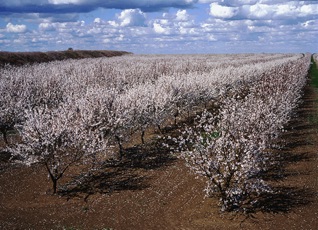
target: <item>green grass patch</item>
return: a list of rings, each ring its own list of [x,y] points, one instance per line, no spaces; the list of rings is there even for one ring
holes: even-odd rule
[[[310,68],[309,75],[310,73],[311,82],[312,86],[315,86],[313,87],[318,88],[318,71],[317,64],[314,59],[313,56],[313,54],[311,58],[312,64]]]
[[[311,61],[312,63],[309,72],[309,76],[311,80],[311,86],[314,87],[316,92],[318,93],[318,71],[317,64],[314,59],[312,54]],[[313,126],[318,128],[318,114],[315,113],[308,117],[310,124],[312,124]],[[318,99],[316,99],[315,102],[315,106],[318,107]]]

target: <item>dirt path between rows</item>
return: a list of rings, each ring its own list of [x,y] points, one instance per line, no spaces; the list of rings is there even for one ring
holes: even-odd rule
[[[181,160],[172,157],[168,154],[160,151],[160,147],[151,149],[144,149],[142,156],[133,154],[122,163],[110,167],[106,167],[104,171],[79,187],[75,187],[66,193],[55,196],[50,195],[51,185],[44,168],[39,166],[26,167],[18,166],[5,167],[3,163],[0,172],[0,229],[119,229],[219,229],[276,229],[301,230],[318,229],[318,111],[317,92],[310,86],[306,86],[303,102],[282,138],[286,143],[286,147],[279,151],[277,160],[279,164],[268,178],[279,193],[264,199],[264,207],[247,218],[243,215],[220,213],[216,198],[204,198],[204,181],[195,178]],[[63,184],[72,179],[64,178]]]

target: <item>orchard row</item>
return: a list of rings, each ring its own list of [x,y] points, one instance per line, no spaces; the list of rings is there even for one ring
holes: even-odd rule
[[[130,136],[139,133],[144,144],[144,133],[150,127],[161,127],[169,120],[177,121],[187,115],[204,107],[212,101],[218,104],[216,114],[205,112],[199,117],[196,126],[188,129],[177,141],[183,150],[182,155],[194,171],[208,178],[207,194],[215,192],[221,194],[223,210],[230,210],[236,206],[241,206],[244,197],[262,191],[269,190],[265,182],[255,176],[266,166],[262,152],[268,145],[273,137],[278,135],[281,128],[287,122],[301,95],[301,90],[306,82],[306,77],[310,62],[310,55],[296,54],[245,54],[241,55],[176,55],[164,56],[160,55],[144,56],[131,55],[106,59],[87,59],[72,61],[56,62],[20,67],[8,66],[0,70],[0,128],[9,151],[18,156],[22,163],[29,165],[38,162],[44,163],[53,183],[53,191],[57,192],[57,182],[71,165],[80,162],[96,167],[100,161],[122,153],[123,144],[129,141]],[[20,143],[10,143],[6,134],[11,128],[18,131],[21,139]]]

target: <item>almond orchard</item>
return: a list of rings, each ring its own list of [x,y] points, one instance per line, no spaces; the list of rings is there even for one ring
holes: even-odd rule
[[[60,61],[15,67],[8,65],[0,70],[0,130],[5,144],[3,150],[11,153],[13,162],[28,165],[39,163],[46,168],[53,187],[53,193],[59,193],[58,180],[68,173],[68,168],[86,166],[87,173],[92,173],[108,160],[122,161],[124,149],[134,137],[138,136],[141,144],[146,145],[145,134],[150,129],[156,129],[164,145],[185,162],[191,171],[206,180],[205,195],[210,196],[217,196],[220,200],[221,211],[239,211],[246,212],[251,207],[258,206],[258,198],[261,194],[274,192],[262,177],[262,172],[266,171],[271,164],[270,149],[284,130],[300,102],[311,62],[311,54],[222,54],[217,55],[127,55],[119,57]],[[172,126],[178,129],[177,134],[171,136],[160,131],[168,126]],[[9,137],[13,133],[19,137],[14,142]],[[193,122],[186,122],[193,117]]]

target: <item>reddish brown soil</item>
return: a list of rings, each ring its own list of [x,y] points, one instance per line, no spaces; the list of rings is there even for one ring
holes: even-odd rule
[[[158,148],[131,149],[128,156],[122,163],[107,167],[79,187],[68,186],[68,190],[57,195],[51,195],[51,184],[46,175],[45,169],[39,165],[30,167],[14,166],[7,167],[3,162],[0,172],[0,229],[111,229],[231,229],[290,229],[301,230],[318,229],[318,128],[317,93],[311,88],[307,86],[304,102],[297,112],[297,116],[292,120],[286,133],[281,138],[286,141],[286,148],[278,152],[277,161],[281,163],[269,173],[267,178],[277,191],[272,197],[264,197],[263,207],[258,208],[253,215],[247,216],[241,214],[225,213],[220,213],[216,198],[204,198],[204,181],[195,178],[181,160],[173,158]],[[73,179],[69,176],[63,179],[60,184],[62,185]]]

